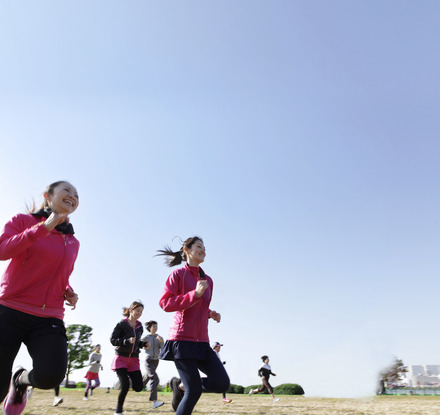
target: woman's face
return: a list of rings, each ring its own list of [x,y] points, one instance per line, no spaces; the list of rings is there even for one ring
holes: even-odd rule
[[[58,184],[54,189],[52,194],[44,193],[44,196],[47,201],[49,207],[54,211],[58,213],[65,213],[70,214],[74,212],[77,208],[79,204],[79,197],[77,191],[75,187],[69,183],[65,182]]]
[[[269,364],[269,358],[266,358],[264,361],[265,364]]]
[[[130,310],[130,318],[136,320],[137,320],[141,317],[143,312],[143,307],[141,306],[139,306],[135,308]]]
[[[157,324],[153,324],[150,328],[150,332],[153,334],[155,334],[157,331]]]
[[[101,347],[102,346],[96,346],[95,349],[96,352],[99,353],[100,353]]]
[[[204,261],[206,254],[205,247],[202,241],[198,240],[192,244],[190,248],[185,248],[185,252],[187,257],[187,262],[191,265],[198,265]]]

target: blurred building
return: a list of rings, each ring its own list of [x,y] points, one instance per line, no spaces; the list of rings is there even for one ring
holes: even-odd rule
[[[408,372],[402,375],[402,385],[411,387],[426,386],[440,386],[440,365],[413,365],[408,367]]]

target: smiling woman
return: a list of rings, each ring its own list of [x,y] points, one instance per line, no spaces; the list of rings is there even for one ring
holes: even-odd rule
[[[72,272],[79,248],[79,242],[74,236],[74,232],[68,216],[78,208],[79,200],[76,188],[66,181],[58,181],[47,187],[40,210],[14,216],[5,226],[0,238],[0,260],[11,260],[2,277],[0,287],[0,402],[6,397],[3,404],[3,410],[6,415],[20,415],[26,406],[26,391],[28,386],[44,389],[51,389],[60,384],[64,377],[67,365],[67,344],[64,323],[64,302],[75,309],[78,298],[69,284],[69,277]],[[33,369],[29,371],[18,367],[11,377],[12,365],[22,343],[26,345],[33,360]]]
[[[158,358],[165,360],[173,360],[181,378],[171,378],[170,385],[173,392],[172,405],[177,415],[190,415],[198,401],[202,392],[222,393],[227,391],[230,383],[229,378],[221,362],[209,344],[208,329],[208,323],[209,317],[219,323],[222,315],[209,308],[213,290],[213,280],[207,276],[200,266],[204,261],[206,254],[204,242],[200,237],[195,236],[185,240],[180,250],[174,253],[168,246],[157,252],[167,257],[166,263],[170,266],[178,265],[183,261],[187,262],[185,266],[172,272],[166,283],[159,304],[167,312],[176,312],[174,318],[174,324],[170,329],[168,338]],[[200,378],[199,370],[207,376]]]

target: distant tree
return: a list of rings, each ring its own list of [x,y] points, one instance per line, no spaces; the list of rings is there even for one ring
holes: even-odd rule
[[[380,372],[379,377],[384,379],[383,380],[390,383],[392,383],[401,380],[401,374],[408,372],[408,368],[404,365],[402,360],[395,357],[394,362],[382,371]]]
[[[68,384],[69,376],[74,370],[80,369],[86,366],[85,362],[89,360],[89,355],[92,349],[92,344],[91,340],[92,332],[92,328],[86,325],[73,324],[66,327],[68,354],[68,364],[66,374],[66,385]]]

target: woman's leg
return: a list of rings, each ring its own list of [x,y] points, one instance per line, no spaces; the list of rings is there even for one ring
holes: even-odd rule
[[[51,389],[57,387],[62,381],[66,373],[67,365],[67,341],[63,324],[60,320],[61,326],[54,327],[52,332],[47,331],[39,333],[36,329],[25,341],[29,353],[33,361],[33,367],[31,371],[25,371],[20,377],[19,385],[30,385],[37,388],[44,389]]]
[[[21,325],[17,318],[20,313],[7,307],[0,305],[0,402],[2,402],[8,393],[14,361],[25,335],[25,327],[28,325]]]
[[[129,380],[128,373],[126,368],[119,368],[121,369],[116,369],[116,373],[119,379],[120,383],[120,392],[118,398],[116,409],[115,413],[122,413],[123,411],[123,407],[125,399],[129,389]]]
[[[203,392],[218,393],[225,393],[229,389],[230,383],[229,376],[228,376],[223,364],[212,349],[209,350],[206,360],[198,361],[198,367],[207,377],[202,378],[202,384]]]
[[[179,373],[180,378],[185,388],[185,393],[176,411],[176,415],[191,415],[193,410],[202,393],[202,381],[199,374],[197,360],[187,359],[176,359],[175,362],[176,367]],[[218,361],[220,360],[216,357]]]
[[[84,396],[86,398],[88,397],[88,393],[92,386],[92,381],[90,379],[86,378],[86,386]]]
[[[142,374],[140,370],[138,371],[128,372],[128,376],[129,376],[132,382],[132,387],[134,391],[138,392],[142,391],[144,386],[143,383]]]
[[[273,392],[273,388],[272,387],[266,378],[266,377],[263,376],[262,379],[262,386],[256,390],[259,392],[265,391],[263,390],[265,389],[269,390],[268,391],[272,396],[274,398]]]
[[[92,382],[94,382],[92,387],[90,388],[93,390],[99,387],[100,386],[100,382],[99,378],[97,378]]]
[[[20,342],[18,342],[14,345],[11,341],[8,342],[10,346],[2,346],[5,342],[4,338],[0,337],[0,343],[1,341],[0,350],[0,402],[2,402],[8,393],[11,377],[13,364],[20,347]]]

